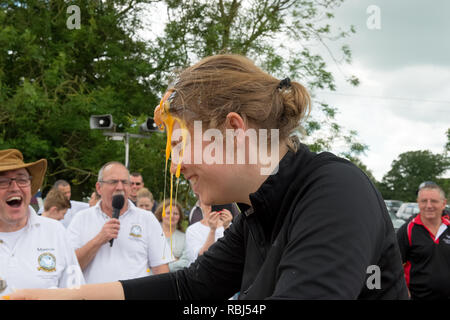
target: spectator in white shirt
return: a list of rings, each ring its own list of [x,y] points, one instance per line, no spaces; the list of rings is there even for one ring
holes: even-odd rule
[[[203,254],[216,241],[223,236],[224,229],[228,228],[233,218],[233,217],[230,211],[226,209],[219,211],[211,211],[211,206],[207,206],[200,202],[200,206],[203,213],[203,219],[189,226],[186,231],[186,246],[187,256],[190,263],[194,262],[198,256]]]
[[[41,186],[47,167],[47,161],[42,159],[32,163],[24,163],[22,153],[15,149],[0,150],[0,277],[2,281],[1,292],[6,295],[19,288],[31,288],[70,287],[85,284],[73,249],[68,242],[65,228],[55,220],[38,216],[30,205],[31,195],[36,193]]]
[[[50,218],[57,220],[62,220],[67,211],[71,207],[71,203],[61,191],[57,189],[51,189],[48,193],[45,199],[44,204],[44,211],[42,214],[42,216]]]
[[[170,272],[167,264],[170,260],[170,251],[164,251],[165,239],[160,225],[154,215],[137,207],[129,200],[130,186],[130,176],[126,167],[118,162],[109,162],[100,169],[96,186],[97,191],[101,196],[101,200],[94,206],[80,212],[73,219],[68,229],[70,241],[76,249],[76,254],[85,277],[87,283],[96,283],[129,279],[146,276],[149,267],[153,274]],[[118,219],[112,218],[113,211],[112,202],[113,195],[122,194],[126,200]],[[110,239],[114,239],[113,247],[110,244]]]
[[[67,211],[64,216],[64,218],[60,222],[67,228],[72,220],[76,213],[89,207],[89,204],[84,202],[79,201],[71,200],[71,188],[70,184],[66,180],[60,179],[53,184],[52,189],[57,189],[61,191],[65,195],[68,200],[70,200],[71,206]],[[39,210],[38,214],[42,214],[44,210]]]

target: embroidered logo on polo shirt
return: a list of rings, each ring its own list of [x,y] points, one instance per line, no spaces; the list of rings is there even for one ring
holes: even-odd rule
[[[142,229],[140,225],[133,225],[130,230],[130,234],[128,235],[138,238],[142,237]]]
[[[39,272],[41,270],[47,272],[52,272],[56,271],[56,257],[52,254],[48,252],[45,252],[38,257],[38,262],[39,266],[38,268]]]

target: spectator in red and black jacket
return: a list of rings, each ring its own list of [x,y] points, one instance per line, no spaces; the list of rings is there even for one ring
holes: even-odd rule
[[[404,266],[406,282],[409,288],[412,299],[450,299],[450,278],[449,274],[450,266],[450,232],[448,216],[442,215],[444,209],[446,204],[446,199],[444,191],[437,184],[429,184],[419,189],[417,201],[420,209],[420,213],[410,221],[404,224],[397,232],[397,236]]]

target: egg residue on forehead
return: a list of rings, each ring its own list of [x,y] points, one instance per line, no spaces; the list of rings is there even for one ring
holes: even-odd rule
[[[186,123],[183,119],[174,116],[169,112],[170,106],[168,99],[173,92],[173,90],[168,90],[161,100],[159,106],[156,107],[154,113],[154,120],[159,129],[162,130],[166,129],[167,135],[165,155],[165,169],[164,178],[165,182],[163,203],[165,203],[166,197],[166,180],[168,164],[168,161],[172,152],[172,136],[175,123],[178,122],[182,131],[182,142],[181,154],[179,158],[180,160],[177,164],[175,175],[176,179],[176,184],[175,201],[177,197],[179,183],[179,179],[181,171],[181,164],[186,145],[187,129]],[[173,193],[173,177],[174,175],[171,171],[170,178],[170,197],[169,208],[170,232],[171,236],[170,239],[171,253],[172,251],[172,213],[173,209],[172,205]],[[166,217],[166,207],[164,204],[163,207],[162,217]]]

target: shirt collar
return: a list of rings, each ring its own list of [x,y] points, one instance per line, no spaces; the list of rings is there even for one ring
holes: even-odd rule
[[[418,215],[411,221],[415,224],[420,225],[424,225],[421,219],[421,215],[420,214],[416,214]],[[450,221],[446,216],[442,216],[441,219],[441,224],[444,224],[448,226],[450,225]]]
[[[39,227],[40,225],[39,217],[35,211],[31,206],[28,206],[28,216],[27,223],[25,227],[25,228],[29,229],[33,227]]]

